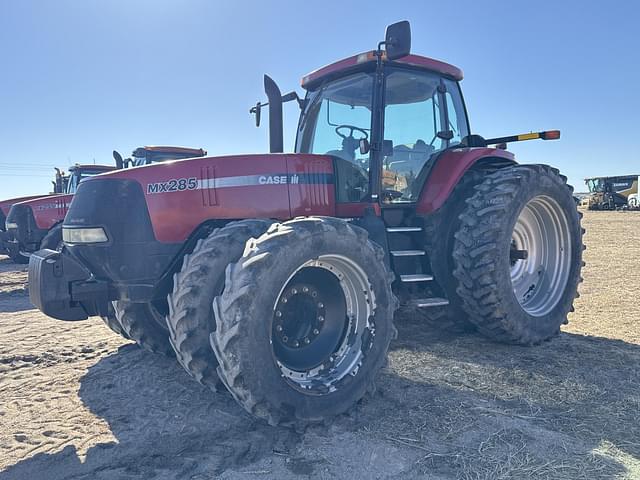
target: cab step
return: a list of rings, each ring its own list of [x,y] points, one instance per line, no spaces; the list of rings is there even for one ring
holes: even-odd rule
[[[422,250],[393,250],[390,252],[392,256],[396,257],[413,256],[424,256],[426,251]]]
[[[401,282],[407,283],[412,282],[419,282],[432,281],[434,277],[432,275],[424,274],[406,274],[404,275],[400,275],[400,278]]]
[[[421,232],[423,230],[422,227],[406,226],[402,226],[398,227],[387,227],[386,230],[389,234],[390,233]]]
[[[412,302],[415,307],[421,308],[425,308],[443,306],[449,305],[449,301],[444,298],[432,297],[434,298],[417,299]]]

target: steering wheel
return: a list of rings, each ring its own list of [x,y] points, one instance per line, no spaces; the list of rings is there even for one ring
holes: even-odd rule
[[[354,138],[353,135],[354,131],[358,131],[364,135],[359,140],[363,138],[368,140],[368,135],[367,131],[361,128],[350,125],[344,124],[336,127],[335,130],[336,134],[343,139]],[[349,135],[342,134],[340,131],[342,129],[349,129]]]

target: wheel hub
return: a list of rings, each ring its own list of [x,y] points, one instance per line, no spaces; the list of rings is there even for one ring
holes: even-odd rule
[[[521,211],[513,230],[509,254],[510,274],[514,293],[522,308],[532,316],[542,316],[550,312],[562,298],[568,280],[570,268],[571,248],[569,223],[563,210],[555,199],[547,196],[537,196],[530,200]]]
[[[321,395],[334,391],[345,376],[357,374],[363,355],[376,332],[371,319],[375,308],[375,297],[364,271],[350,259],[335,255],[325,255],[316,260],[310,260],[300,267],[286,283],[274,306],[271,337],[274,359],[285,379],[295,388],[309,394]]]
[[[314,287],[306,284],[296,284],[284,290],[274,315],[274,334],[284,345],[296,349],[309,345],[318,338],[322,331],[325,323],[326,309],[323,297]]]

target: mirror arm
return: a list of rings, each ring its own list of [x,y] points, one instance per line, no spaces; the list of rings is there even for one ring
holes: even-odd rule
[[[286,94],[281,97],[282,102],[284,103],[295,100],[301,110],[303,110],[306,102],[305,98],[300,98],[297,92],[293,91],[287,94]],[[256,115],[256,126],[259,127],[260,123],[260,115],[262,107],[265,107],[269,105],[269,102],[262,103],[257,101],[256,105],[250,108],[249,113]]]

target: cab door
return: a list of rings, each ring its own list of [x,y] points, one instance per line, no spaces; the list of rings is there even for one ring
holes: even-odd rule
[[[468,125],[460,91],[457,83],[433,72],[404,69],[388,69],[385,80],[384,136],[385,144],[393,147],[385,151],[382,159],[381,188],[381,199],[383,204],[417,202],[428,173],[441,152],[460,143],[463,138],[468,135]]]

